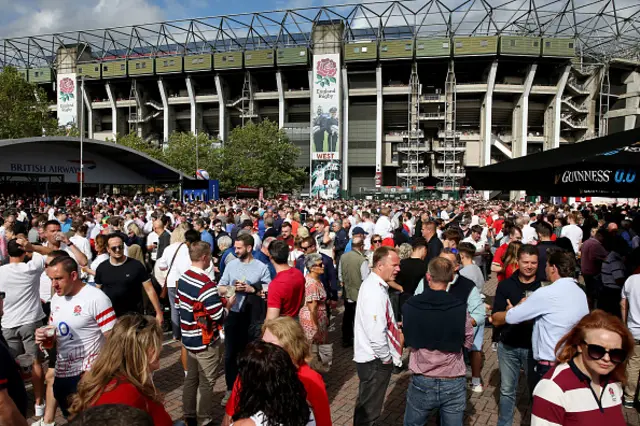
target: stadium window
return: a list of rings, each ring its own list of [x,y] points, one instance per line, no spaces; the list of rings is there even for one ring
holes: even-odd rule
[[[272,59],[273,57],[273,53],[268,53],[267,55],[267,59]]]
[[[34,72],[34,77],[39,77],[39,72],[37,71]]]
[[[95,65],[94,70],[96,73],[99,72],[99,68],[100,67],[96,66]]]
[[[539,42],[538,41],[534,41],[533,44],[534,47],[538,47],[539,46]]]
[[[406,44],[405,46],[405,50],[408,51],[412,49],[412,44]]]
[[[163,61],[163,65],[164,67],[168,67],[169,66],[168,61],[164,60],[166,61]]]
[[[386,46],[382,46],[381,49],[382,52],[387,52],[388,50],[388,46],[384,45]]]
[[[278,50],[278,55],[279,57],[283,57],[284,56],[284,52],[280,50]]]
[[[571,49],[575,48],[574,47],[574,43],[572,42],[571,42],[568,44],[568,48]]]
[[[424,44],[421,44],[417,45],[417,50],[423,50],[424,48]]]
[[[252,56],[251,54],[246,54],[246,58],[247,60],[251,60]]]
[[[362,47],[361,51],[363,52],[361,53],[365,53],[369,50],[368,49],[367,47]]]
[[[545,41],[545,46],[546,48],[550,48],[551,46],[551,42],[547,41],[546,43]]]
[[[444,42],[443,44],[442,42],[442,47],[443,49],[447,49],[449,48],[449,44],[448,42]]]
[[[461,42],[456,42],[456,43],[455,47],[457,48],[461,48],[463,47],[463,43]]]
[[[104,73],[105,72],[108,72],[108,66],[105,65],[103,68]]]
[[[229,62],[234,62],[235,58],[234,56],[229,56],[228,59]]]
[[[304,51],[300,51],[299,53],[299,57],[300,56],[302,57],[306,55],[306,52]]]
[[[83,73],[83,69],[84,68],[80,67],[79,66],[78,71],[81,75]]]
[[[227,61],[227,57],[225,56],[223,56],[222,59],[223,62],[226,62]]]
[[[516,45],[516,40],[512,40],[514,39],[510,40],[510,45],[511,47],[515,47]]]
[[[354,50],[354,53],[360,53],[360,48],[356,47],[352,50]]]
[[[198,62],[198,58],[194,58],[193,60],[192,58],[192,64],[197,64]]]
[[[146,62],[145,62],[141,64],[141,68],[146,68]]]
[[[170,60],[169,63],[170,66],[175,66],[175,60]]]
[[[488,41],[486,40],[481,40],[480,42],[480,46],[483,47],[487,47],[488,45]]]
[[[140,65],[142,65],[140,63],[136,63],[136,64],[135,68],[138,69],[140,69]]]
[[[126,71],[125,70],[126,65],[125,64],[121,64],[120,66],[120,70],[122,71]]]

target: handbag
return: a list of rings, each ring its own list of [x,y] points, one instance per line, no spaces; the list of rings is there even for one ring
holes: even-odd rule
[[[172,268],[175,262],[175,259],[178,253],[181,248],[185,243],[181,243],[180,245],[174,254],[166,276],[166,278],[161,291],[160,296],[161,299],[165,299],[168,297],[168,293],[167,280],[170,274]]]

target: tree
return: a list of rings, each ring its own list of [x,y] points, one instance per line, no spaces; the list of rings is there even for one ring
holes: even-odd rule
[[[196,137],[193,133],[173,132],[170,136],[163,153],[164,161],[169,165],[181,171],[188,176],[195,176],[196,170],[200,168],[205,170],[209,173],[211,178],[214,179],[220,166],[220,151],[217,147],[217,140],[204,133],[197,134],[197,150],[196,147]]]
[[[272,195],[285,192],[291,192],[301,186],[306,178],[304,170],[294,166],[300,153],[299,149],[290,142],[285,132],[278,128],[277,124],[268,120],[256,124],[250,123],[246,126],[233,129],[221,152],[221,161],[220,168],[217,174],[223,190],[231,191],[240,185],[264,188],[266,193]]]
[[[51,117],[48,110],[49,103],[45,91],[35,84],[27,82],[14,67],[5,67],[0,74],[0,139],[10,139],[39,136],[54,134],[57,128],[57,121]]]

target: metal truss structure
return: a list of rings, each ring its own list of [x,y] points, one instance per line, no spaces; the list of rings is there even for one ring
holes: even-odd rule
[[[509,1],[467,0],[453,6],[448,1],[438,0],[390,1],[326,6],[178,20],[129,26],[7,38],[1,40],[0,67],[13,66],[19,68],[56,67],[56,53],[60,47],[73,45],[83,47],[77,51],[78,58],[89,53],[94,60],[148,56],[183,55],[189,54],[302,46],[313,48],[311,31],[315,24],[333,24],[344,31],[344,41],[404,39],[423,37],[443,37],[485,35],[508,35],[575,38],[579,56],[603,63],[612,58],[638,59],[640,55],[640,3],[636,0],[513,0]]]

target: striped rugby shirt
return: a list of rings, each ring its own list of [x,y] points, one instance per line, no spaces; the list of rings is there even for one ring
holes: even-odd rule
[[[195,352],[206,350],[207,346],[203,343],[202,334],[202,330],[195,319],[193,309],[196,302],[202,303],[207,314],[212,322],[213,335],[210,345],[220,338],[219,329],[223,321],[224,311],[221,300],[218,294],[217,286],[202,269],[192,266],[186,272],[181,275],[178,281],[176,297],[175,301],[179,309],[181,332],[182,330],[182,342],[186,349]]]
[[[625,426],[626,422],[621,408],[623,391],[619,382],[609,383],[605,379],[601,382],[600,401],[596,397],[595,391],[590,386],[591,379],[580,371],[572,360],[568,363],[560,364],[546,374],[534,390],[531,426]]]

